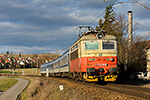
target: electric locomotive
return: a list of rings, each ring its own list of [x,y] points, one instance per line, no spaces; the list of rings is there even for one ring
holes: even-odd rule
[[[69,50],[64,53],[63,55],[51,62],[44,64],[41,65],[41,73],[42,75],[53,76],[58,75],[62,77],[63,76],[67,76],[71,78],[80,80],[85,81],[91,82],[104,81],[116,81],[117,77],[117,41],[116,37],[112,35],[108,35],[103,32],[105,31],[95,31],[89,26],[79,26],[80,30],[83,28],[88,28],[88,31],[87,31],[83,33],[80,32],[79,37],[73,44],[69,49]]]
[[[80,79],[84,81],[100,81],[98,80],[107,81],[116,81],[117,77],[117,41],[116,37],[112,35],[108,35],[103,32],[104,31],[99,32],[91,30],[89,26],[85,27],[84,25],[84,28],[88,28],[89,30],[81,35],[74,43],[70,48],[69,50],[70,56],[70,72],[72,76],[72,77]],[[83,28],[81,25],[79,28]]]

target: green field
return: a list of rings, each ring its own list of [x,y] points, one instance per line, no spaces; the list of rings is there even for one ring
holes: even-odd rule
[[[17,70],[19,69],[15,69],[14,73],[16,74],[20,73],[18,74],[23,74],[24,72],[24,75],[40,75],[40,69],[34,68],[26,68],[24,69],[25,68],[21,69]],[[0,73],[7,73],[10,74],[8,73],[12,74],[12,69],[0,69]]]
[[[9,71],[1,70],[0,73],[13,73],[12,71]],[[18,72],[14,72],[16,75],[17,73]]]
[[[19,81],[15,79],[0,79],[0,90],[1,92],[5,91],[11,87]]]

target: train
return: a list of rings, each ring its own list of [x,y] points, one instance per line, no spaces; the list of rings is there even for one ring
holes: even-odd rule
[[[71,45],[67,51],[58,58],[50,62],[42,64],[40,67],[42,76],[51,76],[56,77],[54,76],[64,77],[68,77],[77,80],[85,81],[90,82],[96,82],[100,81],[109,82],[109,81],[113,82],[117,80],[117,38],[113,35],[111,35],[105,34],[105,31],[98,31],[94,30],[91,26],[79,26],[80,30],[83,28],[87,28],[88,29],[84,32],[82,32],[80,31],[78,39]]]

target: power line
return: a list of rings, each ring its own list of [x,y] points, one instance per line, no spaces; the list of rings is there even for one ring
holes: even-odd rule
[[[96,19],[92,21],[89,25],[93,24],[103,13],[104,15],[105,9]],[[111,4],[112,6],[116,4],[114,3]]]
[[[121,4],[124,3],[135,3],[137,2],[127,1],[108,1],[104,0],[104,2],[110,2],[121,3]]]
[[[105,9],[98,17],[89,24],[90,25],[96,21],[105,11]]]
[[[147,7],[141,3],[136,0],[134,0],[134,1],[142,6],[147,9],[150,10],[150,8]]]
[[[150,10],[150,8],[147,7],[141,3],[136,0],[133,1],[135,2],[127,1],[108,1],[104,0],[104,2],[113,2],[122,4],[123,3],[137,3],[144,7],[145,8],[149,10]]]
[[[87,19],[86,18],[92,10],[96,4],[98,0],[93,4],[93,5],[89,12],[88,12],[86,16],[83,20]]]

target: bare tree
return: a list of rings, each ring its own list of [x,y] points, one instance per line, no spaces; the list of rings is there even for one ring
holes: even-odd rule
[[[121,72],[123,73],[127,73],[139,71],[146,70],[146,61],[145,50],[144,50],[147,45],[147,44],[146,40],[147,42],[148,37],[141,34],[137,34],[136,32],[137,26],[136,27],[137,23],[135,25],[133,31],[134,34],[133,35],[132,42],[130,46],[129,47],[128,31],[127,33],[128,26],[127,19],[125,19],[125,15],[123,15],[119,14],[116,19],[116,20],[113,25],[114,29],[113,27],[115,34],[113,34],[117,37],[118,41],[118,66]]]
[[[120,72],[121,73],[125,73],[129,74],[131,72],[135,72],[140,70],[145,70],[146,66],[146,61],[145,50],[144,50],[147,44],[146,40],[147,42],[148,37],[143,35],[139,34],[136,33],[137,25],[138,21],[135,25],[132,31],[134,32],[133,36],[133,40],[130,46],[129,47],[128,31],[128,22],[126,18],[125,19],[125,14],[119,14],[115,16],[115,21],[114,19],[113,23],[109,24],[111,26],[106,27],[105,26],[106,34],[111,34],[116,36],[117,37],[118,57],[118,68]],[[95,29],[100,29],[102,28],[104,23],[103,23],[101,19],[100,19],[98,24],[100,25],[95,27],[97,28]],[[111,30],[110,28],[111,27]]]

